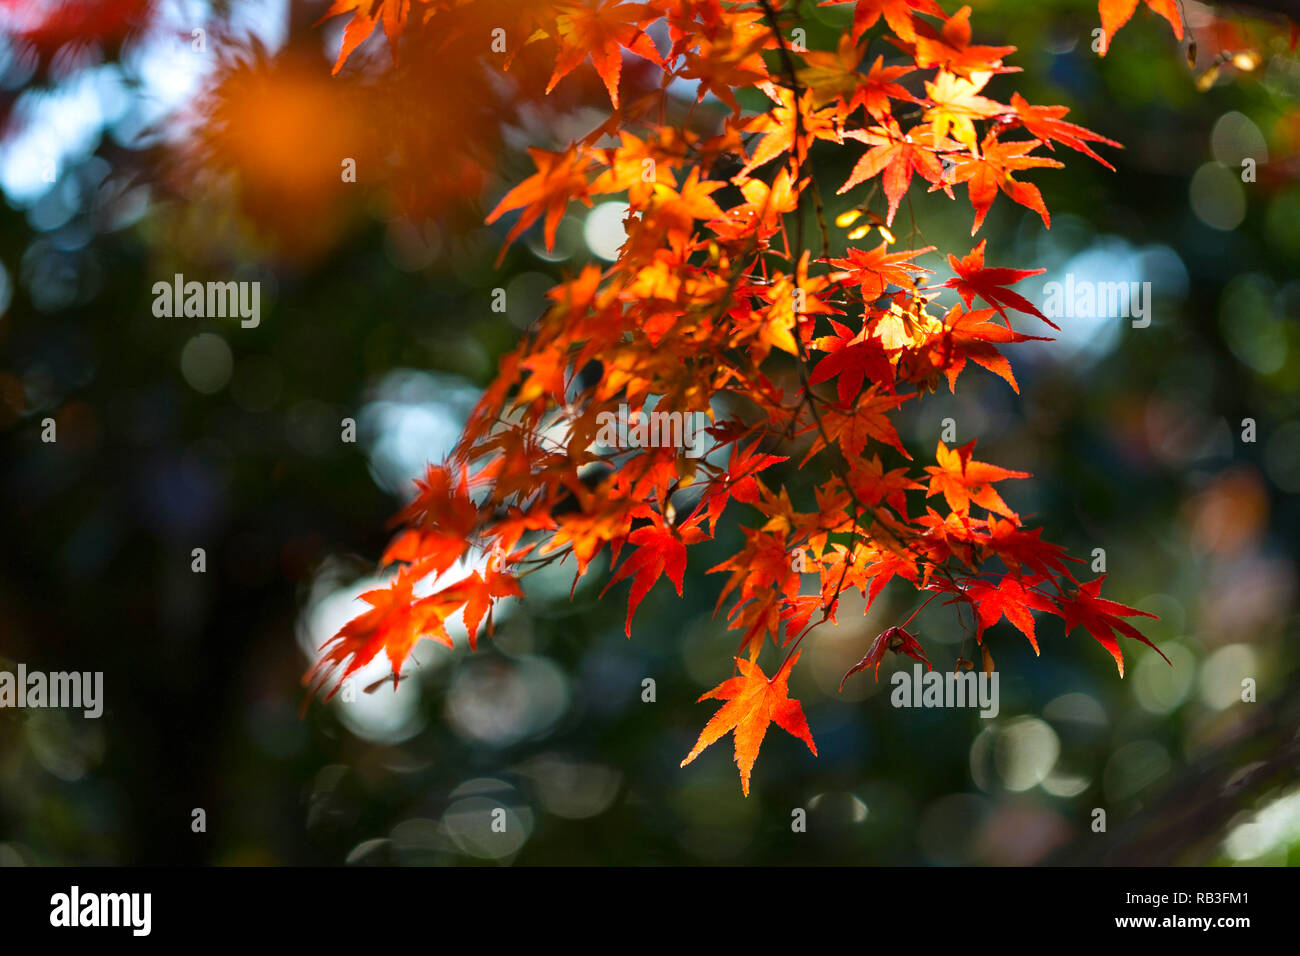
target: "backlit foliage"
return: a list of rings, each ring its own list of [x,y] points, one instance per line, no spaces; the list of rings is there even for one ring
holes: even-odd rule
[[[782,5],[695,0],[522,4],[510,32],[555,50],[548,90],[590,65],[599,74],[611,106],[609,120],[560,150],[530,150],[536,170],[504,196],[487,221],[513,217],[508,242],[538,224],[548,246],[571,204],[627,197],[626,242],[611,266],[587,266],[550,292],[551,306],[499,368],[449,459],[428,469],[382,562],[397,568],[390,585],[364,595],[371,608],[335,635],[308,679],[316,688],[340,682],[382,651],[397,674],[416,640],[427,636],[451,646],[443,621],[462,610],[473,644],[489,626],[496,601],[522,594],[520,580],[538,567],[565,561],[580,578],[606,548],[615,568],[606,588],[630,580],[626,629],[630,637],[638,604],[661,577],[680,593],[691,550],[731,520],[743,527],[744,547],[710,571],[723,575],[718,602],[737,640],[734,674],[704,696],[724,701],[684,763],[730,731],[744,791],[766,730],[771,722],[815,747],[806,719],[786,688],[805,634],[837,616],[842,593],[856,589],[870,605],[893,579],[954,605],[954,624],[982,643],[985,629],[1005,617],[1038,650],[1033,611],[1055,615],[1101,642],[1124,674],[1120,637],[1151,645],[1126,619],[1143,613],[1100,597],[1102,579],[1080,580],[1066,555],[1009,507],[998,488],[1030,476],[979,460],[974,443],[908,449],[895,427],[894,414],[903,404],[987,370],[1019,390],[1002,345],[1036,339],[1056,327],[1013,286],[1043,270],[1005,266],[984,243],[944,251],[952,276],[937,276],[914,260],[935,247],[904,248],[892,229],[909,194],[926,189],[966,203],[974,236],[995,204],[1018,203],[1050,226],[1050,209],[1038,185],[1073,152],[1110,167],[1096,150],[1120,145],[1068,121],[1065,107],[993,99],[987,86],[997,74],[1014,73],[1014,47],[976,42],[968,6],[948,13],[932,0],[857,0],[852,24],[832,50],[796,49]],[[681,447],[614,448],[596,442],[602,416],[621,407],[708,416],[708,455],[694,458]],[[444,9],[465,4],[338,0],[330,14],[351,13],[338,66],[379,23],[392,45],[412,21],[435,30]],[[668,84],[687,80],[731,109],[712,133],[663,122]],[[848,150],[857,163],[838,189],[862,203],[835,226],[827,222],[813,147]],[[822,477],[811,501],[797,501],[766,476],[795,446]],[[930,662],[902,621],[879,636],[855,670],[877,666],[888,651]],[[648,93],[620,81],[626,50],[660,74]],[[865,48],[879,33],[901,54],[867,60]],[[830,254],[829,229],[851,228],[846,254]],[[1121,4],[1102,4],[1108,35],[1126,17]],[[487,569],[460,578],[452,569],[485,556]],[[961,303],[942,310],[934,301],[942,288],[955,290]],[[1172,4],[1149,3],[1182,29]],[[667,25],[658,46],[645,31],[660,20]],[[442,38],[488,47],[487,35]],[[775,647],[766,672],[758,662],[769,643]]]

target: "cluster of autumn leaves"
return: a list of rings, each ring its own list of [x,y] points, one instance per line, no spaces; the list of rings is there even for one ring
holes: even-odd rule
[[[939,282],[913,260],[934,247],[897,250],[891,226],[910,189],[966,190],[976,234],[999,193],[1051,222],[1042,195],[1021,173],[1059,165],[1057,145],[1105,162],[1089,144],[1119,145],[1064,119],[1066,108],[992,99],[985,88],[1015,48],[974,44],[967,6],[948,16],[933,0],[858,0],[853,24],[833,52],[798,49],[788,40],[779,3],[734,4],[708,0],[530,6],[531,41],[556,44],[554,84],[589,57],[605,83],[613,110],[610,120],[563,150],[530,149],[537,171],[505,195],[488,220],[516,213],[508,242],[540,221],[548,245],[571,203],[626,196],[626,242],[611,266],[590,265],[549,292],[551,303],[484,393],[449,461],[429,467],[382,562],[399,568],[389,585],[363,595],[370,608],[328,642],[309,682],[339,682],[383,652],[397,674],[416,640],[429,636],[451,646],[444,622],[460,611],[473,644],[497,600],[522,596],[520,580],[539,567],[568,561],[579,578],[607,548],[614,571],[605,589],[630,578],[626,632],[644,595],[664,575],[680,595],[689,548],[714,536],[725,514],[743,522],[744,547],[712,570],[725,575],[718,602],[738,636],[737,673],[704,696],[724,701],[684,763],[730,731],[745,793],[762,738],[772,721],[816,750],[805,717],[787,687],[802,638],[819,622],[835,622],[840,595],[853,588],[871,603],[893,579],[951,602],[977,642],[1003,617],[1038,649],[1033,611],[1051,613],[1097,638],[1124,671],[1118,637],[1151,643],[1124,618],[1143,613],[1100,597],[1101,580],[1077,581],[1063,550],[1024,525],[996,488],[1003,481],[1028,477],[975,459],[974,444],[936,447],[935,462],[918,474],[891,418],[898,407],[945,383],[952,389],[972,361],[1019,388],[1000,346],[1037,337],[1014,329],[1010,318],[1053,326],[1013,285],[1040,272],[985,265],[985,242],[947,258],[954,276]],[[709,415],[711,453],[698,459],[676,448],[605,448],[596,443],[599,417],[620,407]],[[840,191],[860,190],[864,202],[854,215],[882,242],[832,256],[811,146],[818,141],[864,151]],[[677,125],[661,121],[670,84],[684,81],[731,107],[723,118]],[[810,502],[797,502],[764,475],[796,449],[826,474]],[[355,9],[343,56],[382,18],[391,40],[411,13],[409,3],[358,4],[340,0],[332,12]],[[650,93],[619,100],[623,49],[659,66],[664,81]],[[896,626],[875,642],[859,668],[876,665],[889,650],[926,659],[915,637]],[[868,32],[878,29],[900,54],[867,60]],[[757,115],[740,107],[740,91],[759,90],[771,104]],[[769,639],[780,657],[771,677],[757,663]],[[945,288],[961,302],[943,310],[934,301]],[[645,31],[658,21],[667,26],[657,47]],[[436,20],[437,4],[416,5]]]

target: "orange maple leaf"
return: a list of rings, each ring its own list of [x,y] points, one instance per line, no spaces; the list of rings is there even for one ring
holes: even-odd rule
[[[322,655],[303,679],[304,685],[312,685],[312,693],[318,691],[333,675],[338,679],[325,699],[332,698],[350,675],[368,663],[381,651],[387,651],[396,680],[405,659],[416,642],[428,632],[450,647],[451,641],[442,624],[444,607],[430,598],[416,599],[413,593],[416,576],[403,569],[386,587],[370,590],[359,596],[370,608],[346,624],[320,648]]]
[[[563,4],[556,16],[554,35],[559,47],[555,67],[545,91],[549,94],[559,81],[589,57],[607,89],[613,108],[619,108],[619,85],[622,61],[621,49],[625,48],[662,67],[663,61],[643,28],[659,16],[650,5],[604,0],[594,7],[577,4]]]
[[[1029,473],[1012,471],[971,459],[976,439],[966,445],[951,450],[940,440],[936,453],[937,466],[927,466],[925,470],[931,476],[927,497],[942,493],[952,512],[967,512],[971,502],[1008,518],[1018,517],[1006,504],[992,486],[993,482],[1013,478],[1029,478]]]
[[[942,18],[944,13],[934,0],[857,0],[851,32],[851,37],[854,43],[883,16],[890,28],[901,38],[908,41],[914,40],[916,36],[913,10]],[[834,5],[848,0],[823,0],[820,6]]]
[[[1011,105],[1014,112],[1014,121],[1018,121],[1034,136],[1040,139],[1049,149],[1053,149],[1052,140],[1086,155],[1114,172],[1114,166],[1094,152],[1085,141],[1097,142],[1123,149],[1121,144],[1079,125],[1062,119],[1070,110],[1064,106],[1032,106],[1016,91],[1012,94]]]
[[[838,195],[883,172],[883,185],[888,204],[886,225],[892,225],[897,210],[915,172],[939,188],[944,178],[943,164],[935,153],[937,146],[927,147],[921,145],[915,129],[904,135],[892,118],[887,125],[863,130],[845,130],[843,136],[864,142],[873,147],[858,160],[845,183],[837,191]]]
[[[951,183],[967,183],[969,198],[976,214],[971,234],[977,233],[1000,188],[1014,201],[1038,213],[1046,226],[1050,227],[1050,215],[1037,187],[1032,184],[1013,180],[1012,173],[1018,170],[1043,167],[1060,168],[1063,164],[1053,159],[1027,155],[1042,143],[1037,139],[998,143],[995,130],[990,130],[982,145],[983,155],[959,158],[951,174]],[[940,187],[932,186],[931,191]]]
[[[999,47],[971,45],[972,32],[970,22],[971,7],[963,6],[958,12],[946,20],[938,32],[927,24],[921,24],[915,39],[915,58],[918,68],[941,67],[953,73],[968,77],[981,73],[1016,72],[1019,67],[1002,67],[1001,58],[1017,50],[1013,45]]]
[[[888,253],[888,243],[883,241],[873,250],[863,250],[851,247],[846,250],[846,257],[828,260],[830,264],[846,271],[832,274],[831,279],[836,282],[852,281],[858,284],[865,302],[870,303],[880,298],[891,284],[904,288],[911,288],[916,284],[910,273],[929,273],[933,270],[911,264],[909,260],[935,250],[934,246],[894,253]]]
[[[788,675],[800,656],[796,651],[782,666],[770,681],[756,662],[741,658],[734,659],[742,675],[723,682],[699,698],[699,703],[710,698],[727,701],[707,723],[691,751],[681,763],[683,767],[692,762],[706,748],[729,732],[734,732],[735,756],[743,793],[748,796],[752,770],[768,726],[772,723],[805,742],[815,756],[817,750],[799,700],[788,698]]]
[[[1115,33],[1128,22],[1138,5],[1138,0],[1099,0],[1099,10],[1103,33],[1103,41],[1098,52],[1104,57]],[[1183,24],[1178,8],[1177,0],[1144,0],[1148,7],[1169,22],[1176,36],[1180,41],[1183,37]]]
[[[345,27],[340,51],[331,73],[337,74],[353,51],[369,37],[381,20],[393,55],[396,60],[398,39],[405,28],[409,13],[411,0],[336,0],[315,25],[335,16],[351,11],[353,15]]]
[[[763,137],[753,156],[740,172],[740,176],[747,176],[750,172],[786,152],[794,150],[796,160],[802,164],[814,139],[839,141],[840,135],[835,123],[836,110],[832,107],[814,111],[814,92],[811,88],[804,91],[797,109],[794,91],[783,87],[775,89],[767,85],[764,90],[776,105],[770,110],[749,121],[744,127],[745,132],[761,133]]]
[[[814,93],[813,106],[820,107],[833,100],[839,100],[838,116],[844,120],[860,105],[864,105],[868,113],[880,121],[890,116],[890,98],[916,102],[915,97],[895,81],[913,70],[911,66],[883,66],[883,56],[878,56],[865,77],[857,71],[864,51],[856,47],[846,33],[841,38],[836,53],[813,51],[801,52],[807,66],[797,71],[797,80]]]
[[[545,214],[544,228],[547,249],[553,248],[556,230],[571,200],[578,199],[591,206],[586,170],[590,160],[573,145],[563,152],[553,152],[531,147],[528,151],[539,171],[509,191],[485,219],[489,225],[507,211],[523,207],[520,218],[508,234],[501,255],[515,238]]]

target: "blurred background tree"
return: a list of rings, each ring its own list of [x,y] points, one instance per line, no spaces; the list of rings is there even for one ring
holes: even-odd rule
[[[95,722],[56,711],[0,710],[0,863],[780,863],[1295,862],[1300,856],[1296,583],[1300,522],[1300,159],[1300,67],[1278,22],[1216,18],[1217,8],[1185,3],[1193,66],[1165,22],[1140,9],[1101,59],[1092,50],[1098,8],[1085,0],[995,0],[974,4],[977,40],[1017,45],[1015,86],[1032,102],[1068,104],[1071,119],[1123,143],[1112,172],[1084,161],[1036,178],[1055,214],[1052,230],[1013,203],[996,203],[985,227],[991,258],[1049,269],[1039,280],[1151,281],[1152,324],[1068,318],[1057,341],[1013,349],[1020,398],[992,375],[908,409],[903,441],[928,447],[936,421],[952,416],[990,459],[1036,476],[1004,491],[1011,505],[1080,557],[1104,548],[1112,597],[1161,616],[1148,631],[1175,665],[1142,648],[1122,681],[1093,643],[1043,619],[1041,660],[1006,623],[988,633],[1003,678],[1001,715],[890,709],[886,675],[836,684],[874,635],[911,611],[910,597],[889,591],[865,617],[845,603],[839,628],[814,631],[792,690],[804,703],[821,755],[788,738],[769,742],[751,797],[742,799],[726,747],[677,769],[710,709],[693,703],[735,640],[710,613],[721,582],[693,560],[682,600],[660,587],[647,596],[634,640],[622,637],[624,586],[597,601],[599,573],[570,593],[570,570],[539,573],[476,655],[422,643],[414,678],[298,715],[301,675],[317,646],[354,613],[411,479],[449,449],[471,404],[561,274],[617,255],[622,207],[571,208],[549,253],[536,227],[494,267],[508,223],[483,226],[483,213],[530,170],[524,147],[559,148],[609,115],[604,87],[588,67],[537,99],[552,68],[542,44],[524,48],[504,74],[428,30],[408,33],[396,67],[379,32],[332,78],[342,23],[313,26],[325,4],[280,0],[217,3],[116,0],[37,4],[0,0],[0,439],[1,443],[0,665],[105,672],[106,715]],[[175,276],[261,281],[262,322],[155,317],[151,287]],[[959,248],[969,231],[969,210],[914,191],[896,223],[902,245],[919,222],[926,241]],[[799,5],[811,46],[832,46],[853,7]],[[449,12],[477,30],[512,29],[517,2],[480,0]],[[927,640],[954,653],[961,635],[938,606],[916,620]],[[682,89],[675,122],[705,124],[718,105]],[[849,157],[834,149],[817,161],[830,185],[844,181]],[[769,477],[805,494],[811,478],[788,466]],[[712,546],[721,561],[740,541],[734,526]],[[509,812],[504,835],[483,823],[497,806]],[[626,59],[624,91],[649,81]],[[1258,682],[1258,702],[1241,703],[1242,678]],[[357,443],[340,441],[342,419],[357,421]],[[207,811],[207,833],[191,832],[192,809]],[[791,832],[793,809],[807,810],[807,833]],[[191,572],[192,549],[206,549],[207,572]],[[43,419],[57,421],[58,442],[41,442]],[[491,310],[494,288],[507,289],[507,312]],[[1107,809],[1107,833],[1090,830],[1097,807]],[[643,679],[656,681],[656,703],[642,702]]]

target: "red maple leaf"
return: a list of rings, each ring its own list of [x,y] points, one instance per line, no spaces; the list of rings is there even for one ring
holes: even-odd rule
[[[839,688],[841,692],[844,684],[852,674],[874,666],[874,677],[878,682],[878,671],[886,650],[904,654],[926,664],[929,669],[933,669],[923,649],[912,634],[900,626],[893,626],[880,633],[873,641],[864,657],[847,671],[842,678]]]
[[[1004,617],[1027,637],[1037,656],[1039,652],[1032,610],[1046,611],[1059,615],[1060,612],[1050,598],[1033,589],[1034,579],[1021,579],[1013,575],[1005,575],[997,583],[984,579],[975,579],[966,583],[958,596],[946,603],[950,604],[965,599],[976,609],[976,640],[981,643],[984,632]]]
[[[715,528],[730,498],[751,505],[759,500],[759,484],[755,474],[775,464],[788,460],[789,457],[758,453],[759,440],[755,440],[747,449],[742,450],[738,443],[733,447],[727,469],[709,487],[701,499],[697,512],[702,511],[707,515],[711,528]]]
[[[1043,338],[1015,332],[1007,326],[987,321],[995,312],[990,309],[964,312],[960,306],[954,306],[946,317],[946,327],[943,337],[945,348],[937,354],[943,359],[942,368],[949,381],[951,391],[955,392],[955,383],[968,358],[1004,379],[1018,393],[1019,389],[1008,360],[996,347],[995,343],[1004,344]]]
[[[949,264],[959,276],[942,283],[943,287],[955,289],[969,310],[976,295],[990,304],[1006,319],[1005,306],[1037,317],[1056,330],[1060,328],[1039,311],[1037,307],[1018,293],[1004,287],[1017,283],[1026,278],[1045,273],[1046,269],[1026,270],[984,266],[986,240],[982,240],[967,256],[959,259],[950,254],[948,258]]]
[[[698,543],[708,537],[703,530],[693,525],[675,528],[667,526],[660,515],[654,514],[652,524],[635,530],[626,538],[629,544],[636,546],[638,550],[626,559],[602,592],[601,597],[614,584],[630,576],[634,576],[629,598],[625,634],[630,637],[631,622],[637,606],[660,576],[666,572],[680,597],[682,592],[686,558],[686,545]]]
[[[1082,583],[1072,592],[1058,598],[1067,634],[1082,625],[1115,659],[1120,676],[1124,676],[1124,660],[1115,633],[1139,641],[1156,650],[1167,663],[1172,663],[1153,643],[1122,618],[1140,616],[1158,619],[1155,615],[1098,596],[1106,574],[1092,581]]]
[[[1061,546],[1042,540],[1042,528],[1026,529],[1019,526],[1015,521],[991,516],[988,525],[989,536],[988,545],[1012,569],[1028,568],[1036,574],[1044,578],[1059,574],[1073,581],[1073,577],[1064,561],[1082,563],[1081,559],[1070,557]]]
[[[894,375],[893,365],[878,338],[866,336],[865,328],[857,333],[831,318],[831,323],[837,334],[817,339],[817,347],[828,354],[813,369],[809,379],[809,384],[820,384],[838,376],[837,394],[841,403],[847,405],[861,390],[864,380],[883,385],[892,391]]]

